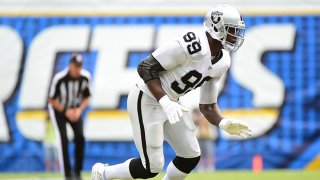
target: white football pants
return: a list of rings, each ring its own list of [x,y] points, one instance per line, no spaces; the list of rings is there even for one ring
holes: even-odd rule
[[[130,91],[127,102],[130,121],[132,126],[134,142],[138,150],[143,164],[146,169],[153,173],[157,173],[161,171],[164,165],[163,145],[164,137],[174,150],[177,156],[187,158],[192,158],[200,156],[200,150],[195,131],[195,126],[189,112],[183,112],[183,118],[175,124],[170,124],[160,104],[156,100],[144,93],[135,85],[131,91]]]

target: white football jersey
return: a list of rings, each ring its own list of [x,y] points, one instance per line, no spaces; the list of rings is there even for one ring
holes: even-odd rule
[[[212,64],[210,47],[204,30],[200,31],[191,30],[187,31],[177,38],[162,45],[151,54],[162,66],[167,71],[162,71],[159,75],[162,86],[167,95],[173,100],[177,101],[182,96],[188,92],[201,86],[200,93],[200,104],[209,104],[217,102],[218,90],[217,83],[221,76],[227,71],[230,66],[230,55],[228,51],[222,50],[223,54],[222,58],[214,64]],[[154,98],[145,83],[137,85],[145,93]]]

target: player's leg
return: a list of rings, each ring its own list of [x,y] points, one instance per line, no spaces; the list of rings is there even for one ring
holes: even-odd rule
[[[159,105],[155,100],[144,94],[137,88],[135,88],[130,91],[128,99],[128,110],[131,123],[133,131],[133,136],[135,144],[140,154],[140,158],[129,159],[123,163],[115,165],[103,167],[104,172],[103,174],[106,179],[113,179],[118,178],[122,179],[137,178],[141,178],[145,179],[155,177],[162,169],[164,164],[163,149],[163,122],[165,118],[165,115]],[[102,167],[101,163],[99,166]]]
[[[140,155],[140,158],[133,159],[130,164],[129,168],[131,174],[133,178],[141,178],[145,179],[155,177],[162,169],[164,164],[163,145],[163,123],[166,117],[157,101],[145,94],[136,87],[134,91],[133,101],[132,102],[129,96],[128,101],[128,110],[131,123],[134,134],[133,134],[136,147]]]
[[[71,173],[69,157],[68,150],[68,142],[66,126],[66,122],[67,122],[66,118],[61,115],[60,113],[56,113],[53,109],[52,106],[49,106],[49,111],[50,117],[52,120],[53,124],[55,128],[56,135],[58,143],[57,142],[57,147],[59,156],[59,160],[61,171],[63,171],[64,175],[66,178],[67,179],[71,178]]]
[[[75,164],[74,168],[75,178],[80,179],[81,175],[81,172],[83,164],[85,144],[85,141],[83,129],[83,122],[81,118],[79,121],[75,122],[70,122],[70,124],[73,130],[74,134],[75,153],[74,154]]]
[[[195,126],[189,114],[184,112],[183,116],[183,120],[181,120],[177,123],[173,125],[168,122],[164,123],[164,129],[165,137],[170,145],[172,146],[177,155],[174,160],[170,162],[167,168],[166,174],[163,180],[176,180],[183,179],[195,168],[198,163],[200,159],[200,148],[196,137],[195,130]]]
[[[93,167],[92,168],[91,176],[91,180],[116,179],[131,179],[133,178],[130,172],[130,164],[134,164],[140,162],[136,159],[129,159],[125,161],[125,162],[113,165],[108,165],[100,163],[95,163]],[[127,104],[130,119],[131,118],[135,118],[131,116],[138,116],[138,111],[133,109],[137,109],[138,99],[139,94],[140,90],[133,89],[129,92]],[[137,123],[135,123],[131,119],[131,123],[133,134],[134,140],[139,137],[138,131],[139,127],[138,121],[137,119]],[[135,142],[137,147],[138,142]]]

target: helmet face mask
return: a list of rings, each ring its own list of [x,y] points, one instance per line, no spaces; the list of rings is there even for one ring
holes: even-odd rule
[[[245,30],[241,28],[234,27],[228,26],[226,26],[226,30],[227,34],[225,39],[224,40],[225,42],[223,44],[224,48],[228,50],[233,52],[237,51],[239,47],[243,44],[244,40],[244,36]]]
[[[210,10],[207,14],[205,18],[204,25],[204,29],[209,33],[212,38],[219,40],[222,44],[224,49],[234,52],[243,44],[244,39],[245,25],[240,14],[234,7],[227,5],[222,4],[224,5],[220,5],[216,6]]]

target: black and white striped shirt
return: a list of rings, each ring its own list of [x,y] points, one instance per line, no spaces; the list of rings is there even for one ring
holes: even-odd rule
[[[91,93],[90,92],[90,73],[87,71],[82,69],[80,73],[80,77],[76,79],[71,78],[71,77],[68,72],[68,69],[65,69],[65,70],[58,72],[54,77],[51,84],[49,95],[49,97],[57,100],[63,105],[65,109],[70,108],[78,107],[84,98],[89,97]]]

